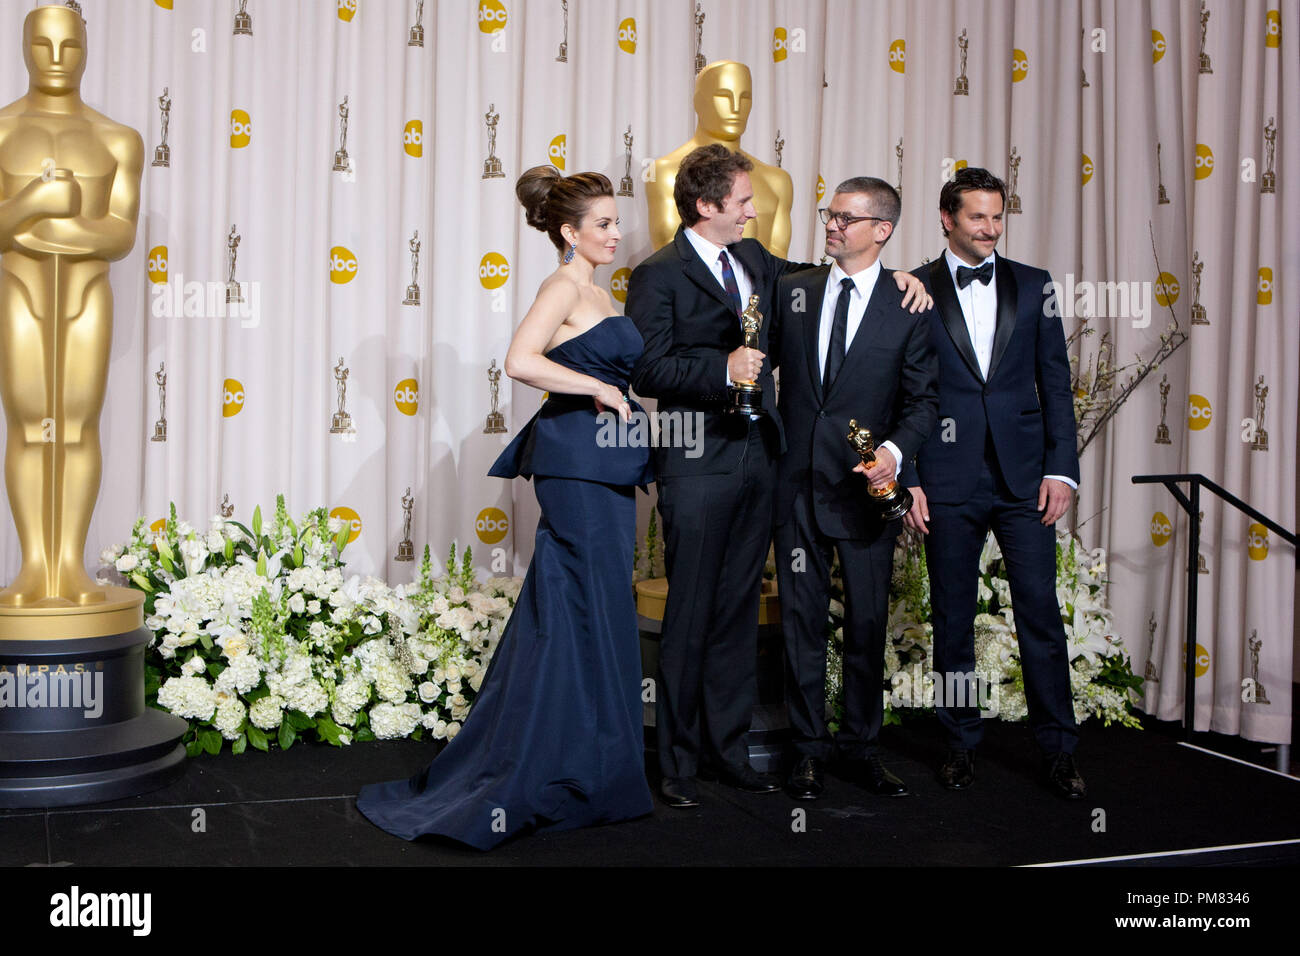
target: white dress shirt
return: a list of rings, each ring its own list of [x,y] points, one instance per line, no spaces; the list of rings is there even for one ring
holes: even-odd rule
[[[723,247],[700,235],[688,226],[684,231],[685,236],[699,257],[714,276],[722,290],[726,290],[720,258],[720,253],[726,251],[737,285],[742,309],[746,307],[753,290],[752,280],[737,257]],[[729,387],[732,382],[728,370],[726,376],[726,382]],[[739,314],[736,322],[740,323]]]
[[[996,331],[997,300],[996,275],[987,285],[975,279],[963,290],[957,283],[957,266],[971,267],[959,259],[949,247],[944,254],[966,325],[982,375],[987,380],[992,354],[994,336]],[[1055,475],[1043,475],[1067,484],[1072,489],[1077,489],[1077,482],[1067,476]],[[993,263],[996,271],[995,255],[991,254],[983,262]]]
[[[849,301],[844,348],[847,355],[864,316],[866,308],[881,271],[881,265],[878,259],[870,266],[851,276],[847,275],[837,263],[833,264],[827,279],[820,314],[818,333],[818,363],[819,374],[824,381],[826,363],[836,306],[843,291],[841,285],[846,277],[855,283],[848,293],[851,297]],[[882,441],[878,447],[888,449],[895,459],[895,477],[902,469],[902,456],[896,445],[889,441]]]

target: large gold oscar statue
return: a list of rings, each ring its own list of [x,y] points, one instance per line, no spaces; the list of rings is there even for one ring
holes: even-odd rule
[[[788,254],[791,232],[790,217],[794,186],[789,174],[778,167],[764,163],[740,149],[740,139],[745,130],[752,103],[752,81],[749,68],[740,62],[719,61],[708,65],[697,75],[694,102],[698,125],[692,138],[671,153],[654,162],[653,179],[646,184],[651,240],[656,249],[670,242],[681,221],[673,197],[675,178],[682,159],[695,148],[713,143],[721,143],[731,149],[740,151],[753,162],[754,168],[750,174],[757,218],[747,224],[744,236],[758,238],[772,254],[784,258]]]
[[[141,626],[140,593],[96,584],[84,567],[84,548],[101,476],[99,421],[107,384],[113,314],[108,264],[125,256],[134,245],[144,151],[140,135],[89,108],[79,96],[86,55],[86,26],[78,12],[58,5],[31,10],[24,22],[23,53],[31,84],[24,96],[0,110],[0,398],[6,418],[5,482],[23,556],[19,575],[0,595],[0,639],[74,638],[119,634]]]

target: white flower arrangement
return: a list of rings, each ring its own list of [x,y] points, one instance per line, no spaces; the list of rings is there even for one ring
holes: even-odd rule
[[[232,750],[288,748],[301,737],[343,745],[355,740],[431,735],[438,739],[454,737],[469,712],[522,584],[517,578],[476,579],[468,548],[458,568],[453,545],[445,577],[434,579],[427,548],[415,583],[394,588],[375,578],[345,577],[341,557],[350,528],[318,509],[294,523],[280,495],[271,528],[264,529],[260,507],[249,526],[216,517],[202,534],[172,514],[161,533],[150,532],[139,519],[127,544],[103,552],[102,560],[145,594],[146,626],[155,633],[146,662],[146,700],[191,722],[186,751],[218,753],[228,741]]]

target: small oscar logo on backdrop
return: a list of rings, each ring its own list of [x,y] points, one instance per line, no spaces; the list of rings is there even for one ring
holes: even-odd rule
[[[1203,574],[1209,574],[1207,561],[1203,553],[1198,550],[1197,560],[1198,564],[1198,573]],[[1202,529],[1201,538],[1203,541],[1204,535],[1203,531],[1204,527],[1204,510],[1198,512],[1198,523]]]
[[[484,162],[484,168],[481,179],[504,178],[501,160],[495,154],[497,126],[501,116],[495,111],[494,103],[489,105],[489,108],[484,118],[487,130],[488,144],[488,155]]]
[[[154,432],[151,438],[151,442],[165,442],[167,438],[166,403],[166,382],[165,363],[161,363],[154,377],[158,389],[159,405],[159,417],[155,424]]]
[[[623,136],[625,148],[625,172],[620,182],[620,186],[617,195],[621,197],[634,197],[633,181],[631,172],[633,137],[630,124]]]
[[[1257,635],[1257,630],[1253,629],[1248,644],[1251,655],[1251,673],[1249,689],[1254,692],[1251,699],[1243,701],[1263,705],[1270,705],[1264,686],[1261,682],[1259,672],[1260,663],[1259,658],[1262,642]]]
[[[237,232],[236,225],[232,223],[231,230],[227,237],[227,274],[225,298],[228,304],[243,303],[244,299],[241,293],[240,285],[235,276],[238,250],[241,238]]]
[[[233,36],[239,36],[243,35],[248,36],[253,36],[251,16],[246,11],[248,0],[239,0],[239,7],[234,17]]]
[[[968,38],[967,31],[964,27],[957,39],[959,50],[959,71],[955,83],[954,95],[969,96],[969,83],[966,72],[968,49]]]
[[[1206,45],[1208,24],[1211,14],[1207,7],[1206,0],[1201,0],[1200,9],[1200,33],[1199,66],[1198,73],[1203,74],[1211,74],[1212,72],[1210,56],[1206,53]]]
[[[333,434],[355,434],[355,429],[350,415],[346,409],[346,402],[347,382],[350,372],[349,368],[344,367],[344,360],[341,356],[337,365],[333,368],[333,372],[336,385],[337,411],[333,414],[329,431]]]
[[[161,129],[160,144],[156,147],[152,167],[170,167],[170,149],[167,140],[172,102],[169,96],[169,88],[165,87],[158,101],[161,117]]]
[[[338,111],[340,131],[339,145],[334,155],[332,171],[341,172],[347,172],[351,169],[349,155],[346,148],[347,132],[350,112],[348,102],[349,96],[345,95],[344,100],[338,104]]]
[[[694,70],[697,76],[708,63],[702,51],[702,38],[703,28],[706,16],[701,3],[697,0],[695,7],[694,19],[695,23],[695,45]]]
[[[1081,66],[1081,88],[1089,88],[1090,84],[1087,77],[1086,69]],[[1086,30],[1081,28],[1081,37],[1086,36]]]
[[[895,151],[897,160],[897,183],[895,188],[901,202],[903,192],[903,184],[902,186],[904,153],[903,138],[900,137],[895,147]]]
[[[507,432],[503,414],[499,409],[499,387],[501,371],[497,366],[493,358],[487,371],[490,391],[490,410],[488,414],[483,434],[495,434]]]
[[[1255,403],[1255,414],[1254,437],[1250,447],[1252,451],[1268,452],[1268,433],[1264,428],[1265,405],[1269,389],[1265,382],[1264,377],[1261,373],[1254,387]]]
[[[1021,200],[1017,191],[1019,166],[1021,159],[1015,146],[1013,145],[1009,159],[1009,169],[1007,189],[1008,195],[1006,210],[1007,214],[1022,214]]]
[[[1159,682],[1159,678],[1154,665],[1154,641],[1157,624],[1154,612],[1153,611],[1148,623],[1148,655],[1144,673],[1144,680],[1153,683]]]
[[[785,141],[782,137],[781,129],[777,129],[774,141],[774,151],[776,159],[776,164],[777,168],[782,168],[782,157]]]
[[[398,545],[394,561],[409,562],[414,560],[414,546],[411,540],[412,512],[414,499],[411,495],[411,490],[408,486],[401,500],[403,512],[403,533],[402,538]]]
[[[1158,386],[1160,395],[1161,407],[1161,414],[1154,441],[1157,444],[1166,445],[1171,444],[1170,432],[1166,422],[1168,398],[1170,387],[1166,374],[1162,373],[1162,379]]]
[[[227,519],[232,517],[234,513],[234,507],[230,500],[229,493],[224,493],[222,502],[219,507],[219,511],[222,517]]]
[[[568,45],[567,41],[568,33],[568,0],[561,0],[562,11],[563,29],[562,39],[559,45],[556,62],[567,63],[567,59]]]
[[[1276,187],[1276,175],[1274,169],[1276,138],[1277,132],[1274,117],[1270,116],[1264,130],[1265,144],[1265,170],[1261,177],[1260,190],[1261,194],[1274,194]]]
[[[1199,250],[1194,250],[1192,267],[1193,285],[1193,299],[1191,307],[1191,325],[1210,325],[1205,307],[1200,303],[1201,285],[1201,278],[1204,266],[1204,262],[1199,259]]]
[[[417,229],[408,242],[408,248],[411,260],[411,280],[407,288],[402,304],[410,306],[418,306],[420,302],[420,289],[418,283],[419,255],[421,246]]]
[[[1161,162],[1161,145],[1158,141],[1157,146],[1157,167],[1158,189],[1157,204],[1169,204],[1170,200],[1162,179]]]
[[[240,413],[244,408],[246,397],[245,391],[241,382],[233,378],[228,378],[223,381],[222,413],[224,418],[231,418]]]
[[[414,25],[410,27],[408,38],[408,46],[415,47],[424,47],[424,28],[422,24],[422,16],[424,4],[424,0],[417,0],[415,21]]]

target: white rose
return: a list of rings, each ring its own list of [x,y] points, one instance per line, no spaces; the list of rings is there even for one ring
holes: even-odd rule
[[[301,593],[294,593],[288,603],[288,607],[291,613],[300,615],[305,613],[307,608],[306,602]]]
[[[307,603],[307,612],[311,615],[315,616],[321,614],[321,602],[318,600],[313,600]]]
[[[418,692],[420,699],[425,703],[432,703],[438,695],[438,689],[437,685],[429,681],[425,681],[419,685]]]
[[[128,553],[117,559],[115,566],[117,570],[124,573],[128,573],[138,567],[139,561],[135,556]]]
[[[461,723],[458,721],[453,721],[446,726],[446,736],[448,740],[452,739],[461,731]]]

